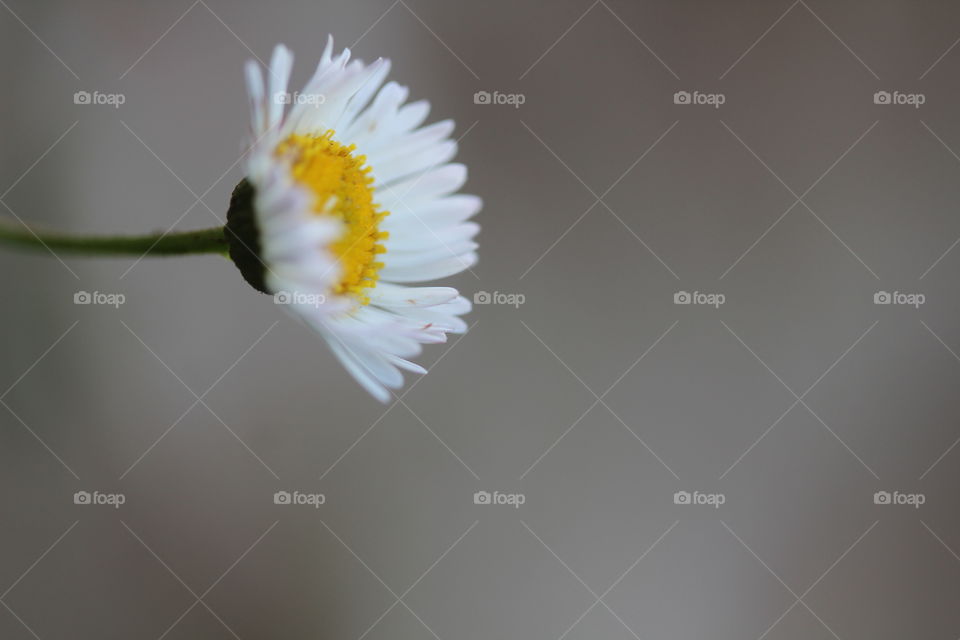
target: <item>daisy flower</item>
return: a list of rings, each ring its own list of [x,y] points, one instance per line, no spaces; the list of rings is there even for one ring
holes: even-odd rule
[[[467,220],[482,208],[478,196],[457,194],[468,174],[464,165],[451,163],[457,148],[450,119],[422,127],[430,109],[428,101],[407,102],[408,88],[386,80],[391,64],[382,58],[370,64],[350,59],[349,48],[335,55],[331,38],[311,79],[301,91],[290,93],[288,83],[294,57],[285,46],[275,47],[266,77],[252,60],[246,67],[246,81],[250,99],[252,135],[245,166],[246,177],[234,190],[226,229],[230,255],[250,284],[285,304],[319,333],[352,376],[382,403],[403,383],[402,369],[423,374],[427,370],[411,361],[426,344],[446,342],[446,334],[466,332],[467,325],[461,318],[472,306],[455,288],[415,285],[457,274],[477,263],[476,224]]]

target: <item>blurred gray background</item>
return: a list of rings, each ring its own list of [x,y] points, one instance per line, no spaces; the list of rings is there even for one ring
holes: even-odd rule
[[[294,88],[309,77],[328,33],[363,59],[391,57],[396,79],[433,103],[432,120],[454,117],[470,176],[466,191],[485,198],[480,266],[451,280],[466,294],[521,294],[523,305],[476,305],[470,333],[424,354],[431,373],[384,408],[351,381],[318,337],[247,286],[231,263],[218,258],[92,260],[4,251],[0,426],[3,517],[0,521],[0,635],[4,638],[571,639],[952,638],[960,636],[959,395],[960,156],[960,6],[944,1],[745,2],[590,0],[451,2],[437,0],[144,2],[1,0],[2,100],[0,104],[0,215],[82,231],[186,230],[218,224],[236,182],[248,116],[241,65],[283,41],[296,52]],[[80,291],[124,294],[123,306],[73,304]],[[323,506],[273,504],[277,491],[325,495]],[[77,491],[123,495],[123,505],[73,504]],[[474,504],[477,491],[523,495],[523,505]],[[123,105],[74,104],[80,91],[124,95]],[[678,292],[723,295],[720,306],[674,304]],[[476,103],[477,91],[523,95],[521,106]],[[890,292],[893,304],[874,304],[877,292]]]

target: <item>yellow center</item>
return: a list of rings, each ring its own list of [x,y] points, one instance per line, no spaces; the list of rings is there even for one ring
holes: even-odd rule
[[[311,190],[314,196],[314,212],[320,216],[332,216],[344,224],[345,231],[342,237],[330,247],[341,267],[341,279],[334,289],[334,293],[352,295],[362,304],[370,303],[365,290],[375,286],[383,263],[376,260],[376,256],[387,251],[382,243],[389,234],[379,230],[379,224],[388,213],[379,211],[373,199],[373,179],[370,175],[370,167],[365,166],[365,155],[354,156],[355,145],[345,146],[332,139],[332,129],[321,136],[292,134],[277,146],[276,154],[291,159],[294,179]]]

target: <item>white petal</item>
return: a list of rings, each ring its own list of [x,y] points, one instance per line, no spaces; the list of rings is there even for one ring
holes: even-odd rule
[[[412,220],[403,231],[390,234],[384,243],[388,253],[396,252],[428,251],[441,247],[453,246],[463,241],[472,239],[480,230],[480,225],[471,222],[444,227],[436,230],[418,220]]]
[[[253,61],[248,61],[245,65],[245,74],[251,113],[251,131],[255,139],[266,130],[264,85],[261,71],[257,63]]]
[[[381,276],[386,282],[402,283],[427,281],[450,276],[461,272],[474,266],[478,260],[477,253],[471,252],[460,256],[443,258],[431,263],[408,267],[388,269],[386,266],[381,272]]]
[[[453,333],[465,333],[469,326],[461,319],[457,316],[436,312],[429,309],[409,309],[402,312],[404,315],[443,331]]]
[[[398,110],[407,97],[408,89],[394,82],[388,82],[380,90],[372,103],[366,110],[359,114],[347,129],[341,132],[345,138],[350,140],[360,148],[364,154],[369,153],[368,144],[373,138],[379,134],[386,124],[394,119]]]
[[[328,33],[328,38],[323,52],[321,56],[320,62],[318,64],[318,68],[322,68],[331,63],[333,50],[334,42],[332,35]]]
[[[381,143],[388,144],[392,142],[391,136],[397,136],[401,134],[414,129],[419,126],[424,122],[430,111],[430,103],[425,100],[421,100],[405,105],[399,109],[393,122],[391,122],[389,127],[382,130],[382,136]]]
[[[340,119],[335,125],[335,130],[340,131],[347,129],[353,122],[360,111],[366,107],[371,99],[380,88],[389,73],[391,66],[390,60],[384,59],[370,76],[351,99]]]
[[[359,115],[344,135],[359,147],[362,154],[370,156],[375,154],[380,150],[388,150],[403,135],[419,126],[427,118],[430,108],[428,101],[420,101],[401,106],[406,99],[408,89],[391,82],[383,87],[371,107]]]
[[[446,120],[423,127],[412,132],[395,138],[390,144],[368,155],[368,162],[375,167],[430,147],[449,138],[455,126],[453,120]]]
[[[331,349],[351,375],[372,395],[378,400],[385,404],[390,400],[391,394],[359,361],[356,357],[333,338],[327,340]]]
[[[448,244],[439,243],[427,250],[389,252],[381,256],[385,270],[398,269],[433,263],[444,258],[460,256],[471,252],[478,248],[477,243],[469,240]]]
[[[429,372],[422,366],[399,357],[391,355],[387,355],[386,357],[388,361],[396,365],[396,366],[418,374],[426,374]]]
[[[467,179],[467,168],[461,164],[452,163],[437,168],[415,177],[407,179],[391,185],[385,189],[378,191],[376,197],[382,208],[392,213],[407,208],[412,209],[416,206],[436,198],[447,195],[461,188]]]
[[[364,349],[360,343],[355,345],[346,345],[352,350],[353,354],[361,365],[369,372],[375,376],[378,381],[388,388],[395,389],[403,386],[403,377],[399,370],[393,365],[388,362],[385,357],[372,350]]]
[[[402,207],[390,213],[381,224],[381,228],[393,235],[419,234],[425,225],[436,230],[459,223],[475,215],[482,207],[482,201],[478,196],[457,194],[410,206]]]
[[[426,170],[432,169],[448,162],[455,157],[457,150],[457,142],[450,140],[446,140],[424,149],[406,154],[393,160],[386,161],[373,165],[373,173],[377,187],[383,187],[403,178],[421,173]]]
[[[268,102],[267,107],[268,128],[277,127],[282,120],[286,94],[293,63],[293,53],[283,45],[277,45],[274,49],[268,71],[268,83],[269,89],[267,97]]]
[[[379,60],[366,68],[360,63],[354,63],[343,69],[337,67],[343,55],[326,70],[318,72],[318,76],[307,85],[302,95],[306,96],[295,105],[289,119],[291,132],[319,135],[334,128],[345,112],[349,103],[363,86],[378,74],[385,61]],[[337,139],[346,143],[348,139],[336,135]]]
[[[379,282],[368,294],[372,303],[380,306],[389,307],[405,308],[428,307],[443,304],[456,298],[458,294],[456,289],[448,287],[408,287]]]
[[[437,308],[436,310],[455,315],[462,315],[468,313],[472,310],[472,303],[466,298],[462,296],[458,296],[456,299]]]

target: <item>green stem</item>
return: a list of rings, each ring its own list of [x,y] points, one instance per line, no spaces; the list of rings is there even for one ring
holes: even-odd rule
[[[28,227],[22,224],[0,221],[0,244],[34,249],[45,248],[55,252],[68,252],[80,254],[112,256],[137,255],[179,255],[212,253],[227,254],[228,248],[223,227],[183,232],[158,233],[128,236],[106,235],[80,235]]]

